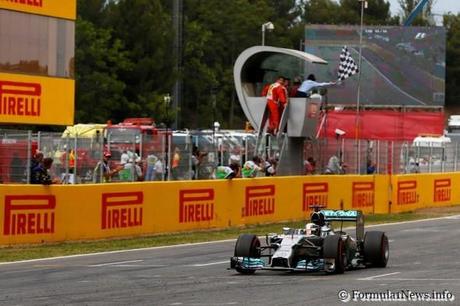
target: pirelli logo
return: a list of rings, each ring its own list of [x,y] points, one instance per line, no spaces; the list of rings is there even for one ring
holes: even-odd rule
[[[242,217],[258,216],[267,215],[273,215],[275,212],[275,185],[266,185],[264,186],[258,186],[246,187],[245,196],[245,204],[242,208]]]
[[[305,183],[303,186],[303,211],[309,211],[315,207],[322,208],[327,207],[328,199],[328,182],[320,182],[318,183]]]
[[[3,231],[3,235],[24,235],[47,234],[53,234],[55,231],[55,215],[56,201],[55,196],[51,195],[5,195],[5,201]]]
[[[41,110],[41,95],[42,93],[41,84],[37,83],[33,83],[17,82],[0,80],[0,115],[19,116],[39,117]]]
[[[435,179],[434,182],[434,196],[433,201],[436,202],[446,202],[451,200],[451,180],[450,178],[448,179]]]
[[[179,191],[179,223],[189,223],[206,221],[210,221],[214,220],[214,190],[209,188],[210,189],[204,189],[182,190]]]
[[[397,189],[397,204],[400,205],[414,204],[418,203],[419,199],[419,196],[417,192],[417,183],[414,179],[414,181],[408,181],[398,182]]]
[[[143,192],[120,192],[118,193],[106,193],[102,194],[102,198],[101,229],[107,229],[130,228],[142,226],[143,222]]]
[[[43,1],[47,1],[45,0],[0,0],[0,1],[20,4],[25,6],[34,7],[43,7]]]
[[[375,187],[374,182],[352,182],[352,208],[374,207],[374,202],[375,192],[374,194]]]

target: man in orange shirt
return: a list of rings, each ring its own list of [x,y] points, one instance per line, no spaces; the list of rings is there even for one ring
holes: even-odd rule
[[[284,77],[280,76],[275,83],[271,84],[268,90],[267,95],[267,105],[269,112],[269,125],[268,132],[274,135],[277,133],[280,121],[281,114],[280,112],[280,108],[284,108],[287,102],[287,91],[284,85],[285,79]],[[263,129],[263,126],[260,128]]]

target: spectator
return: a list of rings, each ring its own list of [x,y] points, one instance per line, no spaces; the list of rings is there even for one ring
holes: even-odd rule
[[[242,169],[242,177],[245,178],[253,178],[257,176],[258,172],[261,172],[265,170],[261,167],[262,160],[258,156],[254,156],[252,160],[250,161],[246,161]]]
[[[205,156],[209,153],[205,152],[201,152],[196,145],[194,145],[192,151],[192,178],[193,180],[197,178],[198,176],[199,168]]]
[[[111,170],[109,164],[109,160],[111,157],[111,153],[107,151],[103,153],[103,161],[99,161],[93,171],[93,183],[109,182],[111,181],[113,176],[120,172],[121,169],[123,169],[123,165],[113,170]]]
[[[147,162],[147,166],[145,178],[146,181],[153,181],[155,176],[155,164],[156,164],[158,160],[157,155],[156,157],[153,153],[148,155],[146,160]]]
[[[164,173],[163,158],[158,158],[154,166],[154,180],[157,181],[162,181],[164,178]]]
[[[40,151],[36,151],[36,152],[32,158],[31,163],[31,169],[35,168],[35,167],[41,163],[42,163],[44,156],[42,152]]]
[[[140,157],[135,160],[132,158],[130,158],[127,163],[124,164],[123,168],[120,172],[120,180],[123,181],[142,181],[143,179],[143,175],[142,170],[139,164],[140,160]]]
[[[276,172],[277,160],[274,158],[270,158],[264,162],[264,166],[265,176],[275,176]]]
[[[123,150],[123,151],[120,158],[120,164],[123,165],[124,165],[129,161],[130,155],[127,150]]]
[[[231,167],[227,166],[218,166],[215,171],[215,178],[218,179],[231,179],[235,177],[235,173]]]
[[[316,161],[312,158],[314,157],[308,157],[306,161],[305,162],[305,171],[306,175],[310,175],[315,174],[316,168]]]
[[[33,157],[32,156],[30,167],[30,183],[33,184],[33,182],[32,173],[35,168],[41,164],[42,164],[44,156],[42,152],[37,150]]]
[[[334,155],[330,157],[327,167],[325,171],[325,174],[344,174],[344,166],[343,164],[336,155]]]
[[[180,150],[179,147],[176,146],[174,150],[174,153],[171,165],[171,175],[173,180],[179,180],[179,167],[181,158],[180,154]]]
[[[367,166],[366,173],[369,174],[374,174],[376,172],[376,168],[375,163],[374,163],[370,160],[367,161]]]
[[[39,184],[48,185],[57,183],[57,181],[52,179],[50,174],[49,173],[49,169],[51,168],[53,161],[53,159],[49,157],[45,158],[44,158],[42,162],[41,162],[33,168],[31,175],[31,184]]]

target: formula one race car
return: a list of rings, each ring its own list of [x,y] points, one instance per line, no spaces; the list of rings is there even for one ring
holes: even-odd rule
[[[252,274],[257,270],[319,271],[341,274],[347,269],[362,267],[386,267],[389,257],[389,244],[388,239],[384,232],[376,231],[369,231],[364,234],[364,217],[361,211],[351,210],[323,210],[312,213],[311,222],[306,224],[306,227],[301,229],[283,228],[283,234],[270,234],[266,236],[266,246],[261,246],[258,236],[249,234],[243,234],[238,237],[235,247],[234,255],[230,262],[230,268],[242,274]],[[342,231],[343,222],[354,221],[356,225],[356,237],[354,238]],[[340,221],[340,230],[336,231],[332,228],[332,221]]]

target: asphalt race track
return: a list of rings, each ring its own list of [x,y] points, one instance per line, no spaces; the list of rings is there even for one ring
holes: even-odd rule
[[[251,276],[238,275],[234,270],[228,270],[229,258],[233,253],[233,241],[127,251],[0,264],[0,305],[202,305],[343,305],[338,296],[340,290],[346,290],[340,294],[345,298],[355,290],[355,297],[364,297],[364,293],[393,293],[404,292],[409,296],[436,291],[439,298],[456,298],[453,302],[444,302],[443,305],[460,305],[460,215],[440,219],[372,227],[386,232],[390,240],[390,260],[387,269],[363,269],[346,272],[342,275],[309,274],[260,271]],[[428,302],[400,302],[383,303],[394,305],[428,305]],[[370,302],[352,302],[347,304],[377,304]]]

